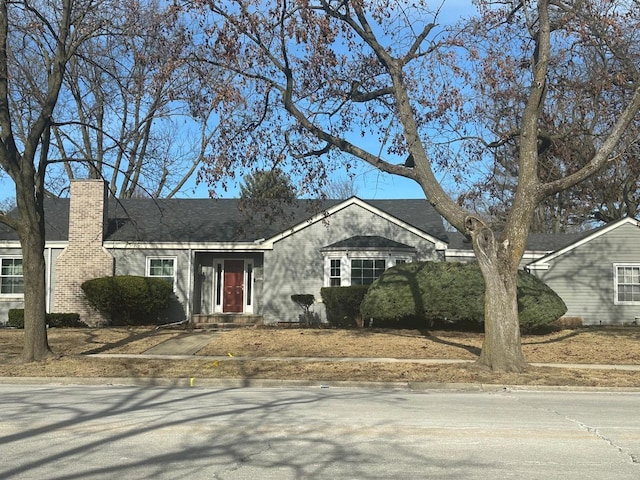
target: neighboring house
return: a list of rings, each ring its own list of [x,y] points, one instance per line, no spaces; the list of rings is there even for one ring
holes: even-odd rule
[[[618,324],[638,324],[640,320],[640,221],[630,218],[626,218],[591,231],[583,235],[575,241],[546,255],[528,264],[527,269],[541,279],[562,297],[568,308],[566,316],[582,317],[584,324],[591,325]]]
[[[441,217],[426,200],[364,200],[357,198],[324,201],[300,200],[280,206],[275,212],[261,211],[246,212],[238,199],[108,199],[105,182],[98,180],[72,180],[70,199],[48,199],[45,203],[46,239],[45,250],[48,312],[76,312],[91,326],[105,321],[87,305],[80,286],[84,280],[108,275],[137,275],[163,278],[172,283],[178,303],[163,321],[224,322],[234,320],[258,319],[267,323],[296,321],[301,311],[291,299],[292,294],[314,294],[317,303],[311,309],[325,318],[320,296],[321,287],[371,283],[388,267],[399,263],[425,260],[442,261],[473,261],[471,243],[462,235],[445,231]],[[562,296],[569,308],[567,316],[582,316],[585,324],[630,322],[640,315],[640,245],[636,220],[628,219],[584,235],[531,235],[522,265],[540,277]],[[0,223],[0,321],[6,321],[9,308],[22,308],[22,258],[16,233]]]

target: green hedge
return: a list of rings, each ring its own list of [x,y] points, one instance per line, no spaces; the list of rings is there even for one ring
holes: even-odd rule
[[[484,320],[484,280],[477,263],[442,262],[417,262],[395,266],[385,271],[381,277],[372,284],[361,305],[361,313],[364,319],[374,318],[374,325],[409,322],[427,327],[437,324],[472,325],[481,325]],[[531,331],[555,321],[565,313],[567,309],[561,298],[538,278],[521,270],[518,274],[518,303],[520,323],[522,331]]]
[[[156,324],[160,322],[159,315],[169,308],[174,295],[172,285],[164,279],[138,276],[112,276],[89,280],[83,283],[81,287],[91,306],[100,312],[109,320],[111,325],[135,325]]]
[[[362,326],[360,312],[360,305],[369,287],[368,285],[355,285],[357,286],[339,287],[325,287],[321,289],[321,296],[326,309],[327,320],[330,325],[336,327],[349,327]]]
[[[75,328],[88,327],[85,323],[80,320],[79,314],[75,313],[46,313],[46,324],[50,327],[71,327]],[[8,321],[7,325],[10,327],[19,328],[24,328],[24,309],[11,309],[8,313]]]

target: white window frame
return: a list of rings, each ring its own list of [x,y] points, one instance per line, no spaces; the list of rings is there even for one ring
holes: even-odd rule
[[[146,267],[145,276],[151,278],[169,278],[168,276],[162,275],[151,275],[151,262],[154,260],[170,260],[173,262],[173,266],[172,285],[174,292],[176,291],[177,275],[177,256],[146,256]]]
[[[351,286],[351,260],[385,260],[385,271],[396,264],[398,260],[410,263],[414,261],[414,257],[405,253],[398,253],[381,250],[369,250],[367,251],[354,251],[328,252],[324,254],[324,287],[331,287],[331,279],[336,277],[331,277],[331,260],[340,260],[340,286]]]
[[[619,288],[620,284],[619,277],[619,268],[630,268],[638,270],[638,283],[629,283],[625,285],[637,285],[640,289],[640,263],[614,263],[613,266],[614,297],[614,305],[640,305],[640,300],[630,300],[632,301],[619,300]],[[640,295],[637,296],[640,298]]]
[[[342,267],[343,269],[343,259],[339,258],[331,257],[329,260],[329,275],[328,273],[329,278],[327,282],[328,286],[342,286],[343,279]],[[336,276],[334,273],[334,262],[338,262],[337,268],[339,269]],[[334,284],[334,280],[337,280],[337,285]]]
[[[223,313],[224,305],[224,275],[225,271],[224,266],[226,260],[240,260],[244,262],[244,274],[243,297],[243,309],[242,313],[249,314],[253,313],[256,300],[255,288],[256,278],[256,263],[253,258],[233,257],[228,258],[224,257],[216,258],[213,261],[214,268],[213,299],[213,311],[216,313]]]
[[[23,260],[23,257],[20,255],[4,255],[0,257],[0,283],[4,277],[19,277],[16,275],[3,275],[1,270],[4,260]],[[23,283],[23,292],[17,293],[3,293],[0,288],[0,295],[4,298],[23,298],[24,294],[24,269],[22,277]]]

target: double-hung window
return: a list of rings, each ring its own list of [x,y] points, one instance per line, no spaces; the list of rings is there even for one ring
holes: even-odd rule
[[[329,282],[329,286],[341,286],[341,259],[330,259],[330,267]]]
[[[11,295],[20,295],[24,293],[23,264],[22,258],[18,257],[4,257],[0,259],[0,294]]]
[[[146,275],[149,277],[166,279],[175,289],[176,273],[176,261],[175,257],[147,257],[147,271]]]
[[[640,265],[630,265],[614,264],[615,298],[615,304],[640,304]]]

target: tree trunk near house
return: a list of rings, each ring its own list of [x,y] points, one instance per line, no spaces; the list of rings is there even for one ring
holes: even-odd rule
[[[37,252],[33,247],[23,248],[23,270],[25,286],[24,295],[24,345],[22,355],[22,362],[41,361],[52,353],[48,343],[46,328],[46,307],[45,302],[46,294],[44,257],[41,252]]]
[[[475,219],[470,219],[466,222],[471,233],[474,249],[485,284],[484,329],[484,340],[480,356],[477,361],[478,364],[499,372],[522,372],[527,370],[528,365],[522,352],[517,297],[517,265],[510,261],[507,250],[501,250],[498,246],[492,231],[483,224]]]
[[[30,211],[39,212],[35,215],[27,215],[22,218],[18,232],[23,256],[24,306],[24,342],[22,354],[22,362],[41,361],[52,354],[48,342],[46,326],[46,271],[44,255],[44,226],[42,205],[35,202]]]
[[[527,368],[527,363],[521,349],[521,342],[517,300],[517,274],[497,272],[493,265],[481,266],[481,270],[485,281],[485,316],[484,339],[481,354],[476,363],[489,368],[493,371],[504,372],[524,372]]]

